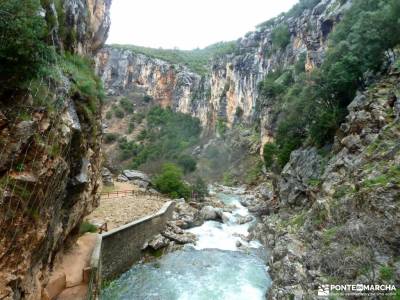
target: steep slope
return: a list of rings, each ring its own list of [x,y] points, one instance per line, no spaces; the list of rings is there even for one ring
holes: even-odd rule
[[[274,282],[269,299],[286,299],[291,295],[315,295],[319,284],[399,284],[400,273],[398,252],[400,237],[400,209],[399,202],[400,166],[399,127],[398,110],[393,109],[393,97],[399,100],[400,86],[399,70],[394,69],[390,74],[375,81],[364,93],[359,93],[349,106],[349,113],[337,136],[331,157],[322,157],[315,148],[304,148],[292,152],[290,160],[283,170],[277,186],[280,203],[268,216],[263,217],[263,221],[254,232],[271,249],[270,268]],[[269,207],[275,207],[274,202],[269,202]]]
[[[45,38],[39,35],[33,44],[46,50],[49,55],[41,58],[39,71],[32,65],[24,66],[32,69],[32,76],[25,82],[18,81],[11,86],[13,75],[7,79],[13,91],[7,90],[7,86],[3,85],[0,94],[0,225],[2,229],[0,235],[0,299],[41,299],[41,289],[45,285],[57,253],[77,236],[81,220],[98,205],[99,198],[98,194],[101,183],[101,124],[100,119],[101,99],[101,85],[93,73],[89,58],[85,59],[76,53],[90,57],[104,42],[108,33],[110,0],[76,1],[65,0],[61,1],[43,1],[40,8],[38,1],[29,1],[22,3],[22,9],[17,8],[20,3],[13,1],[1,3],[5,22],[1,22],[2,38],[7,37],[12,30],[19,30],[27,35],[19,35],[21,50],[29,51],[27,44],[32,43],[36,28],[31,27],[31,19],[44,28]],[[27,26],[19,28],[11,28],[14,21]],[[57,52],[45,45],[43,40],[56,48]],[[25,53],[14,49],[15,56]],[[14,56],[2,56],[1,64],[6,59]],[[1,41],[3,54],[7,45]],[[25,63],[15,60],[14,65]]]

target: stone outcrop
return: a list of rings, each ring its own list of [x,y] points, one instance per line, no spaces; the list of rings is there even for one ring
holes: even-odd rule
[[[101,125],[100,106],[89,112],[85,106],[86,98],[78,92],[71,93],[72,82],[69,75],[60,71],[60,80],[47,85],[47,79],[40,84],[47,92],[42,95],[36,91],[35,98],[42,97],[39,101],[33,101],[32,90],[28,90],[26,94],[12,100],[0,99],[0,229],[0,299],[41,299],[41,292],[46,283],[56,257],[61,250],[76,238],[82,219],[98,205],[101,182]],[[66,49],[74,53],[90,56],[104,43],[109,26],[109,16],[110,0],[66,0],[64,1],[43,1],[44,9],[54,44],[58,46],[58,50]]]
[[[314,147],[310,149],[302,149],[296,150],[291,153],[290,161],[286,164],[279,177],[278,188],[281,201],[284,205],[306,205],[308,197],[312,194],[314,188],[319,182],[322,171],[323,164],[323,160]]]
[[[107,38],[111,23],[109,10],[110,11],[112,0],[64,0],[59,2],[51,1],[42,2],[47,16],[50,21],[48,23],[51,28],[52,36],[52,42],[60,49],[65,49],[82,55],[94,53],[103,46]]]
[[[395,103],[390,104],[393,97],[399,102],[400,77],[398,71],[393,71],[376,82],[364,92],[358,94],[348,107],[349,113],[335,139],[332,156],[321,166],[321,159],[313,149],[304,149],[293,152],[290,161],[284,169],[281,180],[290,182],[280,183],[279,195],[280,199],[278,210],[263,217],[263,224],[258,224],[254,232],[272,251],[269,263],[273,286],[269,293],[269,299],[286,299],[290,296],[316,298],[316,291],[319,284],[332,284],[335,278],[350,284],[369,284],[374,283],[399,284],[397,255],[400,237],[400,212],[398,203],[400,188],[400,148],[398,143],[400,136],[399,122],[396,118]],[[306,183],[308,178],[313,178],[318,175],[319,180]],[[384,275],[386,269],[391,275]]]

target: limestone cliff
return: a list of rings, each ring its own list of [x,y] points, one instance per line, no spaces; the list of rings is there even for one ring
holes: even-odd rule
[[[43,15],[46,19],[51,37],[49,44],[58,44],[58,52],[52,66],[55,76],[47,75],[30,81],[29,87],[15,92],[13,96],[0,100],[0,248],[0,299],[41,299],[41,291],[47,280],[57,253],[65,247],[77,234],[81,220],[98,205],[99,198],[98,194],[101,182],[101,127],[100,102],[97,94],[83,89],[76,77],[82,71],[89,85],[85,87],[99,87],[89,66],[76,68],[77,64],[82,62],[79,56],[64,56],[63,49],[68,50],[72,53],[90,56],[104,43],[109,25],[109,9],[111,1],[64,0],[64,1],[42,1]]]
[[[253,124],[260,121],[261,127],[261,136],[264,143],[270,135],[274,124],[268,106],[264,107],[258,102],[258,83],[269,73],[283,66],[288,67],[301,59],[302,55],[306,55],[305,66],[308,71],[319,65],[323,59],[327,36],[337,22],[348,5],[336,0],[323,0],[313,8],[304,10],[301,15],[296,17],[284,16],[278,17],[259,27],[256,32],[251,32],[243,38],[238,40],[234,53],[216,58],[209,63],[209,72],[204,77],[196,74],[184,67],[142,55],[120,47],[106,47],[100,51],[96,58],[98,73],[102,78],[110,94],[120,93],[136,84],[144,86],[151,95],[163,105],[168,105],[179,111],[189,113],[194,116],[199,117],[204,127],[213,129],[218,120],[225,122],[230,127],[235,123]],[[276,49],[272,42],[272,31],[283,24],[287,25],[290,34],[288,44]]]

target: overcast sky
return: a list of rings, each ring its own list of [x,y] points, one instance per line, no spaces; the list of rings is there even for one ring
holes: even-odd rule
[[[256,25],[290,9],[298,0],[177,0],[113,0],[111,12],[111,29],[107,43],[133,44],[142,46],[185,49],[202,48],[216,42],[234,40],[242,36],[247,32],[254,30]]]

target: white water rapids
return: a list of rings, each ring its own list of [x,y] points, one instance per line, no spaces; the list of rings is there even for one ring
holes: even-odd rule
[[[249,215],[248,209],[241,205],[237,195],[218,193],[217,195],[224,203],[236,207],[227,216],[229,221],[225,223],[213,221],[207,221],[201,226],[187,230],[197,235],[198,240],[195,245],[187,245],[181,250],[169,253],[154,261],[135,265],[127,272],[102,290],[102,299],[167,300],[252,300],[264,299],[267,291],[271,283],[265,262],[260,255],[265,255],[260,243],[256,241],[246,242],[249,228],[254,221],[240,225],[235,222],[238,217],[245,217]]]

